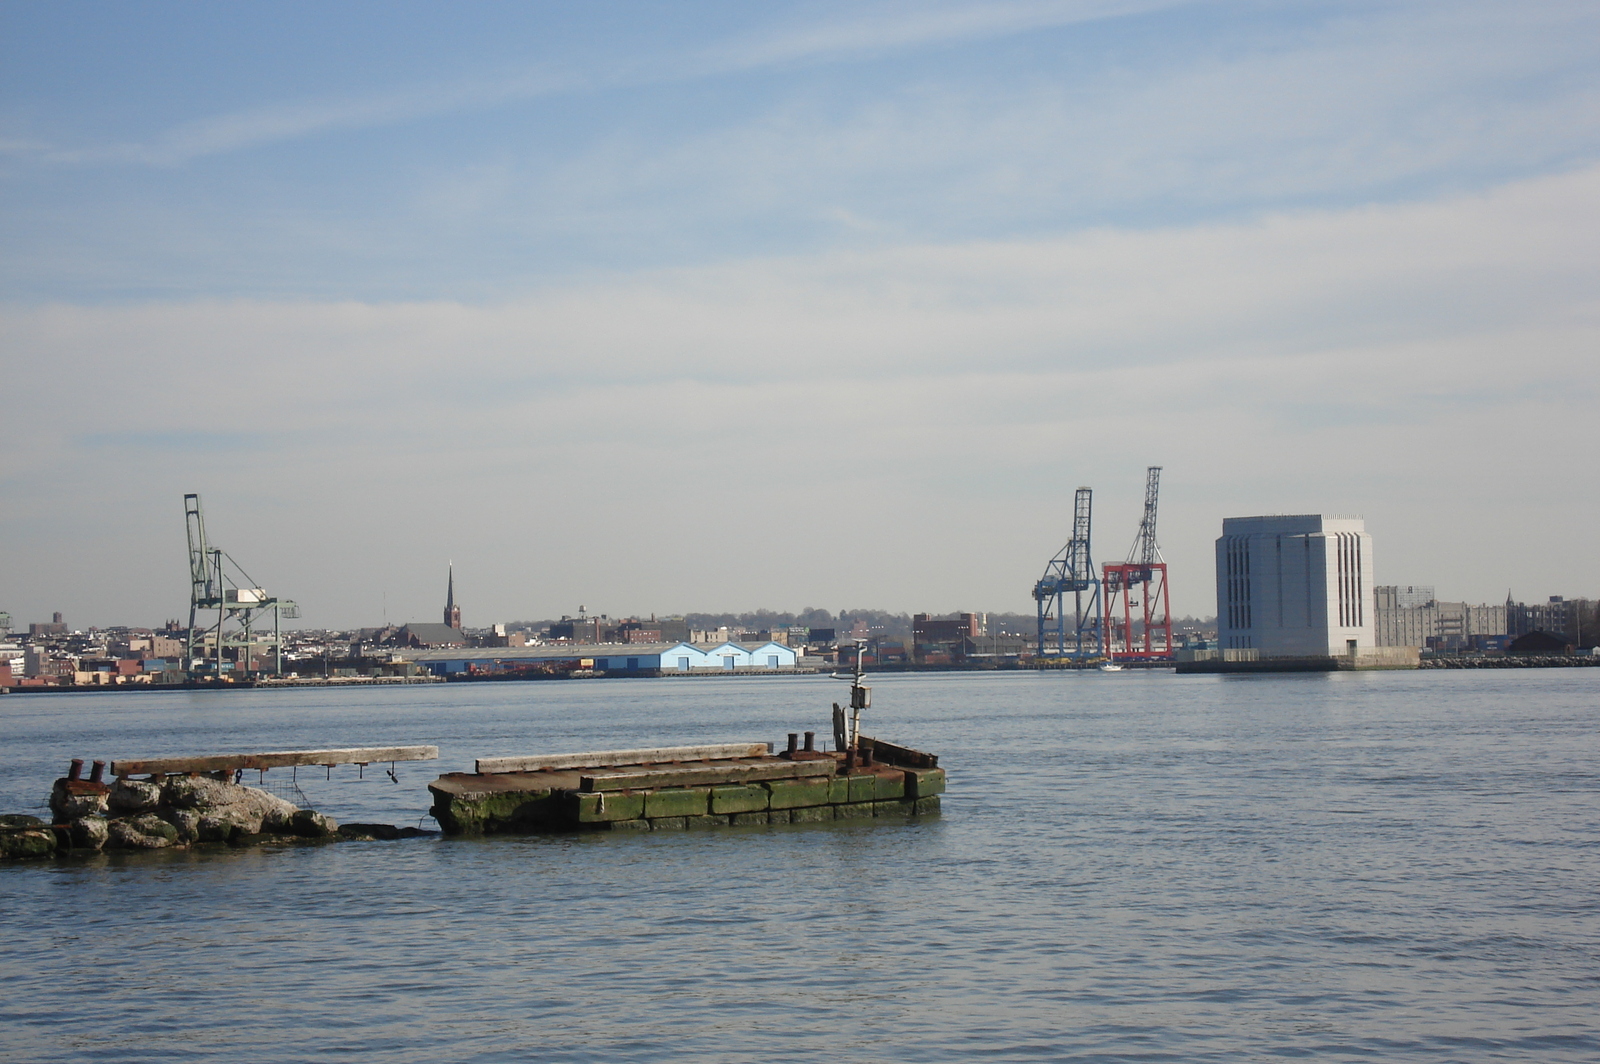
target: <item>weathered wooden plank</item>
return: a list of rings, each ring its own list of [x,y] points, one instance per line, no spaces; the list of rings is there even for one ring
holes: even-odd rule
[[[116,776],[181,773],[310,766],[432,760],[438,759],[439,753],[437,746],[401,746],[393,747],[353,748],[232,754],[135,760],[113,760],[110,771]]]
[[[533,771],[544,769],[591,768],[679,761],[710,760],[766,756],[770,747],[764,742],[604,751],[582,753],[477,759],[474,766],[479,774]]]
[[[861,736],[859,741],[865,746],[870,746],[874,752],[874,758],[895,765],[911,768],[933,768],[938,766],[938,756],[890,743],[884,740]]]
[[[832,776],[839,763],[830,759],[826,761],[771,761],[759,763],[736,763],[724,765],[708,765],[626,771],[586,773],[580,777],[580,790],[587,792],[645,788],[686,787],[741,783],[752,781]]]

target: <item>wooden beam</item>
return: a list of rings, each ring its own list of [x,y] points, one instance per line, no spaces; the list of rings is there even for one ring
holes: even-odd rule
[[[706,765],[626,771],[585,773],[580,778],[580,790],[588,792],[646,788],[688,787],[835,775],[839,762],[831,759],[794,762],[782,760],[718,765]]]
[[[938,766],[938,756],[866,736],[861,736],[860,741],[863,745],[870,746],[874,749],[874,759],[903,767],[916,768],[932,768]]]
[[[677,761],[712,760],[766,756],[770,751],[767,743],[737,743],[699,746],[672,747],[565,754],[477,759],[474,765],[479,774],[533,771],[544,769],[595,768],[623,765],[648,764]]]
[[[437,746],[402,746],[211,755],[207,756],[112,761],[111,771],[114,776],[173,774],[251,769],[430,760],[438,759],[439,753]]]

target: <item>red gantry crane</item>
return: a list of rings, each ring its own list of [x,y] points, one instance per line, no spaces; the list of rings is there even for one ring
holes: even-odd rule
[[[1104,564],[1102,581],[1105,625],[1104,652],[1113,660],[1160,660],[1172,657],[1173,649],[1166,566],[1156,540],[1157,503],[1161,466],[1148,467],[1144,512],[1138,533],[1124,564]],[[1135,625],[1142,621],[1142,631]]]

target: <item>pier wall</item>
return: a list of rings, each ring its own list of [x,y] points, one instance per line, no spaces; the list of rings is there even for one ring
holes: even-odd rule
[[[473,787],[471,773],[443,777],[429,788],[435,798],[431,812],[447,836],[571,831],[693,830],[756,824],[810,823],[849,819],[938,815],[946,781],[944,769],[874,765],[834,774],[692,786],[593,791],[568,786],[543,785],[538,773],[506,774],[493,780],[494,789]],[[508,780],[512,774],[529,778]]]

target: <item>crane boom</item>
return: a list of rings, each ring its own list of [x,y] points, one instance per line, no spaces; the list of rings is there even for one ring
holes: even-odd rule
[[[1107,655],[1114,660],[1119,658],[1152,660],[1170,658],[1173,652],[1166,565],[1156,538],[1158,493],[1162,466],[1147,467],[1147,481],[1143,517],[1125,563],[1104,565],[1102,579],[1104,598],[1104,641]]]
[[[199,495],[191,493],[184,496],[191,582],[191,604],[213,597],[210,552],[206,537]]]
[[[1160,475],[1163,467],[1153,466],[1147,469],[1147,483],[1142,520],[1134,542],[1127,557],[1127,563],[1147,566],[1164,561],[1156,539],[1157,509]]]

